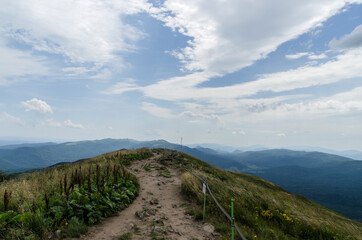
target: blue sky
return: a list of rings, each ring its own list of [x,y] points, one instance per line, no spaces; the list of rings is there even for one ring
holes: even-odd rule
[[[182,135],[185,143],[216,143],[238,146],[261,144],[272,147],[303,146],[317,146],[335,149],[362,149],[362,18],[362,0],[255,1],[233,0],[191,0],[153,1],[140,0],[124,1],[115,0],[53,1],[20,1],[0,0],[0,138],[31,138],[55,140],[76,140],[108,138],[133,138],[141,140],[164,139],[178,143]]]

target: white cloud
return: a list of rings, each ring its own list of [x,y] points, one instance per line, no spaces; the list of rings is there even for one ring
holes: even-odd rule
[[[53,113],[51,106],[44,101],[36,98],[33,98],[33,99],[22,102],[22,104],[26,109],[26,111],[32,111],[32,110],[44,113]]]
[[[31,0],[23,2],[18,1],[4,0],[1,5],[0,12],[0,25],[1,39],[4,41],[17,41],[21,44],[27,44],[38,55],[44,53],[57,54],[65,57],[68,62],[79,65],[73,68],[64,69],[71,74],[83,73],[88,71],[81,68],[88,68],[95,71],[95,75],[105,64],[114,65],[118,68],[123,65],[122,60],[117,53],[127,51],[134,51],[135,47],[134,43],[144,35],[143,33],[123,20],[125,16],[136,14],[149,8],[150,4],[145,0],[113,0],[109,1],[87,0],[78,1],[74,0],[66,0],[44,1]],[[42,67],[37,65],[37,61],[29,62],[29,59],[24,58],[25,65],[17,64],[17,68],[11,67],[14,71],[20,68],[26,68],[24,71],[34,69],[31,73]],[[13,51],[14,58],[20,59],[21,51],[8,48],[5,51]],[[31,58],[36,60],[38,58],[33,56]]]
[[[100,93],[108,95],[121,94],[128,91],[138,90],[139,88],[135,83],[135,81],[133,80],[129,80],[124,82],[119,82],[115,84],[106,90],[105,90]]]
[[[325,63],[313,66],[308,65],[287,71],[261,75],[257,80],[235,85],[220,87],[197,87],[196,85],[214,75],[203,72],[194,73],[186,76],[178,77],[163,81],[148,86],[136,88],[143,91],[146,96],[154,98],[179,102],[183,100],[185,101],[191,99],[206,102],[216,103],[226,99],[235,99],[243,97],[251,96],[259,92],[266,91],[280,92],[320,85],[328,84],[352,78],[360,78],[362,75],[362,69],[358,63],[362,61],[362,49],[356,49],[348,51]]]
[[[347,2],[336,0],[280,1],[262,1],[254,2],[245,0],[215,1],[202,0],[198,1],[190,0],[167,0],[161,9],[152,9],[154,16],[165,23],[165,25],[191,38],[188,42],[188,46],[173,53],[184,63],[184,68],[188,70],[201,70],[214,72],[222,74],[230,73],[250,65],[255,61],[265,57],[282,43],[309,31],[319,25],[342,8]]]
[[[310,59],[315,60],[323,59],[327,58],[327,55],[325,54],[321,54],[317,55],[313,54],[311,54],[307,57]]]
[[[169,109],[158,106],[155,104],[147,102],[143,102],[142,105],[141,109],[147,112],[152,115],[157,117],[171,119],[176,117]]]
[[[285,55],[285,58],[290,59],[294,59],[292,60],[297,59],[298,59],[304,56],[308,56],[310,54],[307,52],[301,52],[299,53],[287,55]]]
[[[340,39],[339,40],[333,39],[329,44],[332,48],[341,49],[346,49],[362,47],[362,25],[360,25],[356,27],[351,33],[344,36]]]
[[[0,120],[4,120],[9,121],[15,123],[22,124],[22,120],[21,119],[10,114],[6,112],[2,112],[2,115],[1,113],[2,118],[0,118]]]
[[[222,77],[226,74],[252,64],[256,60],[264,57],[284,42],[313,29],[345,6],[346,2],[337,1],[277,2],[269,2],[254,4],[242,1],[230,1],[227,5],[222,2],[198,1],[166,1],[162,9],[152,9],[154,16],[163,21],[165,25],[192,38],[188,43],[189,46],[176,53],[187,70],[202,70],[182,76],[175,77],[142,87],[135,84],[120,83],[102,93],[117,94],[135,90],[143,92],[145,96],[152,98],[173,101],[180,105],[193,101],[205,108],[201,111],[185,110],[205,114],[212,114],[216,112],[223,114],[245,106],[245,97],[251,96],[264,91],[280,92],[337,82],[345,79],[362,77],[362,69],[357,63],[362,61],[362,50],[347,51],[323,64],[316,63],[287,71],[261,75],[257,80],[223,87],[201,87],[200,84],[213,78]],[[298,55],[303,55],[316,60],[325,58],[326,54],[303,53]],[[273,12],[273,7],[279,8]]]
[[[256,99],[255,102],[259,102],[259,111],[252,110],[257,104],[250,105],[246,104],[244,108],[252,113],[256,113],[260,115],[264,118],[277,116],[280,118],[288,118],[298,112],[298,117],[305,117],[326,115],[326,116],[344,113],[350,113],[357,114],[362,111],[362,87],[357,87],[350,91],[337,94],[327,97],[306,101],[300,101],[293,103],[288,103],[280,101],[278,102],[265,102],[265,101]]]
[[[47,119],[46,121],[45,119],[45,124],[52,127],[56,127],[59,128],[63,126],[61,122],[58,122],[53,119]]]
[[[278,133],[277,136],[280,137],[286,137],[286,134],[284,133]]]
[[[78,124],[74,123],[70,120],[66,120],[65,122],[64,120],[64,126],[72,128],[84,129],[84,126],[82,124]]]
[[[327,58],[327,55],[323,53],[324,54],[315,55],[314,53],[306,52],[300,52],[302,53],[298,53],[289,55],[285,55],[285,58],[293,60],[298,59],[304,56],[308,56],[309,59],[314,60],[324,59]]]
[[[7,85],[13,82],[22,80],[22,77],[26,75],[44,75],[49,73],[47,69],[42,62],[44,60],[37,56],[32,56],[30,52],[22,51],[5,47],[0,38],[0,81],[0,85]]]

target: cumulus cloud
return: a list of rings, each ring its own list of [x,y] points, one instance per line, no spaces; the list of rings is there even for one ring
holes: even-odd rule
[[[82,124],[78,124],[74,123],[70,120],[66,120],[65,122],[64,120],[64,126],[72,128],[83,129],[84,129],[84,126]]]
[[[24,111],[36,111],[44,113],[53,113],[51,106],[44,101],[36,98],[33,98],[33,99],[25,101],[22,102],[22,105],[27,109]]]
[[[344,36],[340,39],[339,40],[335,39],[332,40],[329,44],[330,47],[337,49],[348,49],[362,47],[362,25],[360,25],[356,27],[351,33]]]
[[[280,137],[286,137],[286,134],[284,133],[278,133],[277,136]]]

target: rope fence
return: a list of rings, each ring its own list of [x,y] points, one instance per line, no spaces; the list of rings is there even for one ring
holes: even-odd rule
[[[191,174],[193,175],[200,180],[204,184],[206,184],[206,188],[212,198],[216,204],[225,216],[230,220],[232,228],[232,240],[234,240],[234,228],[236,229],[238,233],[242,240],[247,240],[237,225],[236,221],[235,223],[235,219],[233,216],[233,206],[232,209],[232,215],[230,216],[227,212],[221,205],[217,200],[210,189],[207,183],[206,179],[204,179],[199,176],[191,169]],[[205,200],[204,202],[204,210],[205,208]],[[233,204],[233,199],[232,202]],[[205,195],[205,193],[203,194]],[[203,197],[205,198],[205,196]]]

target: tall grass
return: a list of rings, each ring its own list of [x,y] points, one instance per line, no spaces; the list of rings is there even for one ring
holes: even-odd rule
[[[100,221],[103,217],[107,217],[124,208],[138,195],[138,183],[136,178],[128,172],[126,168],[133,160],[146,158],[153,155],[149,149],[140,149],[133,151],[122,150],[102,155],[94,158],[63,165],[51,167],[39,172],[22,174],[15,179],[0,183],[0,238],[16,238],[34,235],[41,238],[46,234],[59,228],[66,229],[67,224],[78,227],[85,223],[92,224]]]
[[[152,156],[151,150],[143,149],[135,151],[123,150],[106,154],[90,159],[83,160],[78,162],[47,168],[41,171],[32,173],[25,173],[14,179],[7,181],[6,180],[0,183],[0,212],[4,210],[4,195],[6,191],[11,195],[9,204],[9,208],[18,212],[23,213],[32,209],[33,203],[43,199],[45,193],[55,193],[60,187],[60,182],[66,176],[70,179],[72,174],[74,174],[76,170],[81,169],[84,173],[90,169],[92,169],[92,176],[96,174],[97,164],[100,169],[107,169],[108,165],[112,169],[116,166],[120,166],[123,171],[127,170],[121,166],[126,166],[130,164],[130,162],[136,159],[143,159]]]

